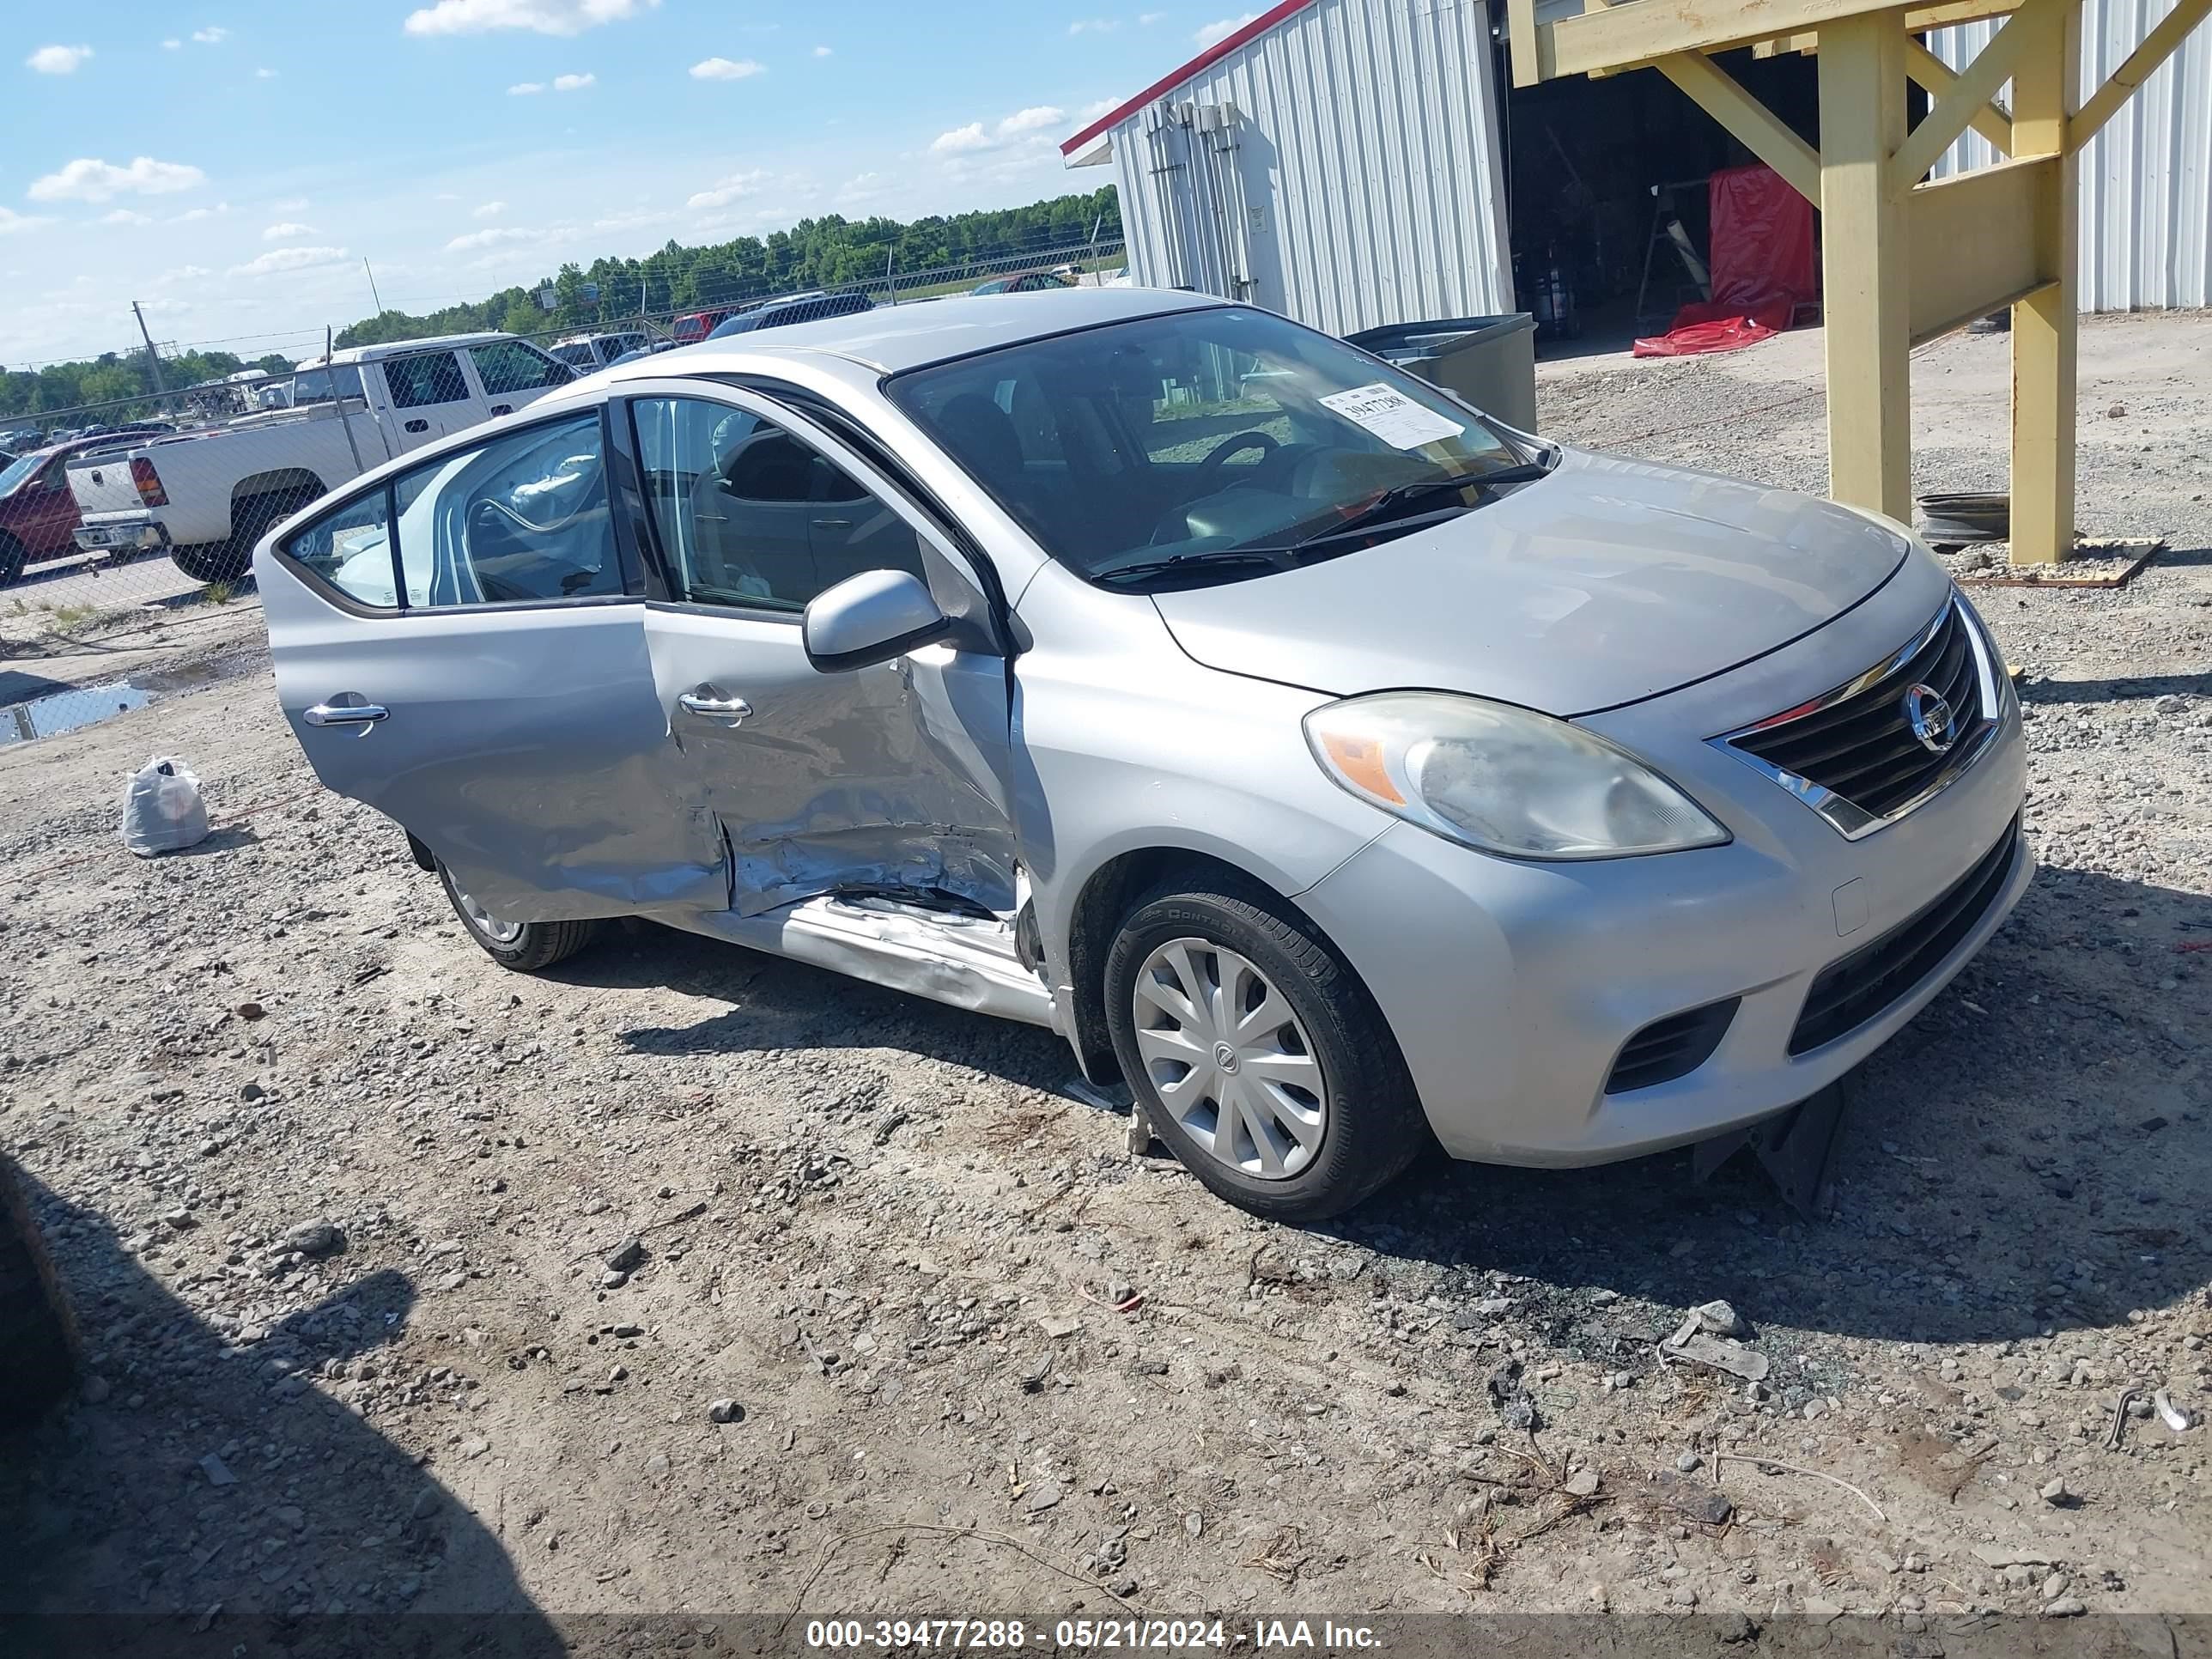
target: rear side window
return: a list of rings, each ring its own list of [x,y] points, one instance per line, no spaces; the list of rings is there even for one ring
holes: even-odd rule
[[[352,503],[295,532],[285,544],[283,550],[291,559],[360,604],[382,609],[396,608],[398,605],[391,493],[388,488]]]
[[[394,406],[409,409],[465,401],[471,396],[457,358],[449,350],[386,359],[382,366]]]
[[[609,505],[600,418],[596,410],[557,422],[533,426],[404,473],[395,484],[399,546],[409,609],[436,608],[613,596],[626,591]]]
[[[569,368],[518,341],[501,341],[468,348],[487,394],[496,397],[517,392],[538,390],[565,383],[574,377]],[[589,346],[582,348],[587,365],[590,360]]]

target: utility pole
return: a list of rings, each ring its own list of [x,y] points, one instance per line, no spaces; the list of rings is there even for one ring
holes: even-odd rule
[[[139,325],[148,354],[149,368],[156,395],[166,394],[166,388],[158,356],[143,319],[140,303],[134,300],[131,305]]]
[[[383,310],[380,296],[377,290],[369,261],[365,255],[363,261],[364,268],[370,286],[377,315],[381,316]]]

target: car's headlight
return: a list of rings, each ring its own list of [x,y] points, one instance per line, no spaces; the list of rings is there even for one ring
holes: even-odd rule
[[[1722,844],[1729,833],[1686,794],[1620,748],[1564,720],[1468,696],[1395,691],[1352,698],[1314,710],[1304,721],[1310,746],[1323,769],[1346,790],[1439,836],[1480,849],[1516,858],[1557,860],[1612,858]]]

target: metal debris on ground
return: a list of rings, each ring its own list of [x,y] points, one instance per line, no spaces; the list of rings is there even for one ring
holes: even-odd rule
[[[1691,1310],[1677,1329],[1656,1346],[1662,1364],[1672,1360],[1686,1361],[1720,1370],[1749,1382],[1761,1382],[1768,1376],[1769,1364],[1764,1353],[1735,1339],[1747,1328],[1729,1303],[1717,1299]]]
[[[2169,1430],[2178,1434],[2186,1431],[2195,1425],[2197,1419],[2194,1413],[2176,1406],[2163,1388],[2154,1392],[2152,1401],[2154,1410]]]

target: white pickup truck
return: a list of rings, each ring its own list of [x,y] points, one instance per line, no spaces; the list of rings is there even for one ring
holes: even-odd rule
[[[373,465],[493,416],[507,414],[576,377],[572,369],[530,343],[502,333],[476,333],[345,349],[301,363],[290,381],[291,406],[131,446],[104,448],[69,469],[69,483],[82,515],[75,542],[88,551],[164,550],[196,581],[232,581],[248,567],[253,545],[270,526]]]

